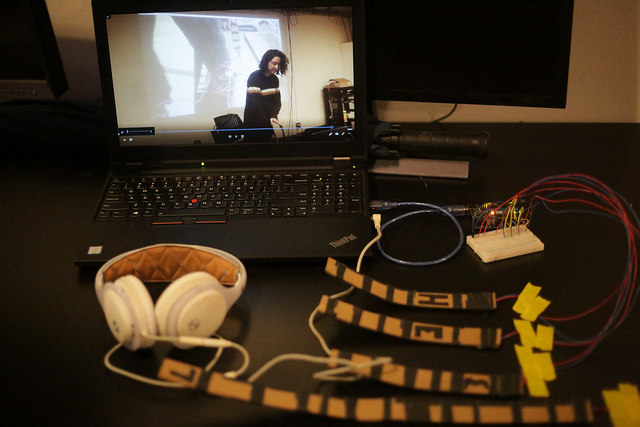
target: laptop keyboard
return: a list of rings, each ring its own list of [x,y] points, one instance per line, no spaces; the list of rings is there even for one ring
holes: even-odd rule
[[[232,217],[302,217],[331,214],[361,214],[363,210],[362,189],[362,176],[360,172],[330,172],[326,173],[290,173],[256,174],[153,176],[135,177],[113,177],[95,219],[107,220],[145,219],[157,224],[206,223],[221,223]]]

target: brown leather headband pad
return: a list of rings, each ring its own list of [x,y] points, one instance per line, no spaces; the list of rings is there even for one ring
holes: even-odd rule
[[[113,282],[118,278],[130,274],[134,275],[144,282],[171,282],[188,273],[198,271],[204,271],[214,276],[224,285],[233,285],[237,282],[238,267],[231,262],[213,253],[186,246],[163,245],[137,251],[116,261],[104,271],[104,282]]]
[[[362,309],[346,302],[340,300],[330,299],[327,295],[323,295],[317,308],[318,313],[330,315],[342,322],[384,334],[413,341],[464,346],[470,346],[480,348],[496,348],[500,346],[502,330],[498,328],[459,327],[418,322],[392,317]]]
[[[518,400],[496,400],[460,401],[447,398],[429,397],[422,395],[390,397],[343,397],[324,394],[302,392],[276,388],[260,384],[225,378],[223,374],[216,372],[203,372],[202,368],[172,359],[164,359],[158,375],[162,379],[183,384],[188,387],[202,389],[210,395],[250,402],[277,409],[302,412],[339,419],[345,419],[363,422],[407,422],[467,424],[537,424],[560,423],[587,423],[593,421],[593,413],[589,400],[580,400],[564,402],[556,402],[548,400],[522,401]]]
[[[366,275],[361,274],[349,268],[344,264],[332,258],[328,258],[325,268],[325,273],[340,279],[353,286],[389,302],[401,305],[433,309],[474,310],[488,311],[496,309],[496,302],[495,293],[489,292],[456,293],[422,292],[402,289],[379,282]]]

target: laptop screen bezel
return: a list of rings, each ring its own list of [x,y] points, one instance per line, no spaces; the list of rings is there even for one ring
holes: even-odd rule
[[[142,0],[133,2],[125,0],[92,0],[95,34],[102,87],[105,116],[111,157],[114,164],[134,163],[147,161],[157,163],[196,163],[205,162],[212,165],[218,162],[230,163],[257,160],[270,161],[281,161],[323,158],[349,157],[356,161],[365,161],[367,152],[366,113],[364,22],[364,6],[362,0],[276,0],[272,1],[246,0]],[[106,20],[113,14],[191,11],[299,8],[329,6],[350,6],[352,10],[352,17],[355,114],[355,138],[349,141],[321,140],[296,142],[237,143],[169,146],[121,146],[117,133],[116,105],[111,70]]]

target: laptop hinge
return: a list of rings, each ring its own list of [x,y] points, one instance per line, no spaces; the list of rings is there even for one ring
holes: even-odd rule
[[[153,162],[131,161],[129,162],[125,162],[124,166],[126,170],[136,171],[151,170],[156,170],[162,167],[162,162]]]
[[[351,157],[347,156],[345,157],[334,157],[333,160],[333,165],[335,169],[349,169],[351,166]]]

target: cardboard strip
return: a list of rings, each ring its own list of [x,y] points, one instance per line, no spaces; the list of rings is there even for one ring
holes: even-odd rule
[[[330,315],[343,322],[384,334],[414,341],[433,343],[475,347],[480,348],[498,348],[501,343],[501,328],[458,327],[426,323],[397,318],[365,310],[340,300],[333,300],[324,294],[317,309],[319,313]]]
[[[419,368],[393,363],[385,363],[385,364],[360,370],[362,376],[397,386],[427,391],[494,396],[515,396],[523,394],[523,383],[520,373],[508,374],[493,374],[453,371],[433,369]],[[350,360],[356,363],[364,363],[372,361],[375,357],[357,353],[351,353],[333,349],[331,356]]]
[[[585,423],[593,421],[592,409],[589,400],[562,402],[555,402],[547,400],[523,401],[496,400],[468,401],[460,401],[442,398],[430,398],[422,395],[395,397],[351,397],[347,398],[315,393],[306,393],[280,389],[260,384],[225,378],[223,374],[216,372],[204,372],[198,386],[210,395],[244,401],[282,410],[304,412],[316,415],[361,422],[411,422],[467,424],[516,424]],[[160,378],[171,381],[177,380],[174,374],[165,375],[168,371],[181,373],[200,372],[198,367],[170,359],[164,359],[159,375]],[[193,382],[187,382],[190,387],[196,387]]]
[[[471,310],[487,311],[496,309],[496,300],[495,293],[491,292],[459,293],[423,292],[402,289],[376,281],[370,277],[356,272],[333,258],[328,258],[325,268],[325,273],[340,279],[353,286],[379,298],[395,304],[434,309]]]

